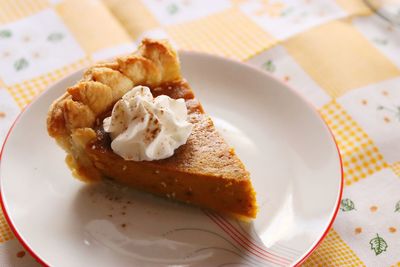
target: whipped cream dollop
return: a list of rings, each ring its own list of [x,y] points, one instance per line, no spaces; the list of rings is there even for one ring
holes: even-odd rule
[[[175,149],[187,142],[192,130],[192,124],[187,121],[187,110],[184,99],[173,99],[165,95],[161,95],[154,98],[149,88],[144,86],[137,86],[128,92],[114,105],[111,116],[104,119],[103,124],[104,130],[110,134],[112,140],[111,145],[112,150],[126,160],[141,161],[147,160],[148,161],[164,159],[173,155]]]

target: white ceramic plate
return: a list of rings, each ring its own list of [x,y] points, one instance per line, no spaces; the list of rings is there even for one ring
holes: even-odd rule
[[[238,154],[249,170],[255,187],[260,208],[257,219],[250,223],[241,222],[217,214],[130,190],[113,186],[88,186],[73,178],[64,161],[65,154],[46,133],[46,114],[50,104],[81,77],[82,71],[69,76],[53,86],[36,99],[20,116],[11,130],[3,148],[1,160],[1,197],[6,216],[17,236],[29,251],[43,264],[54,266],[278,266],[295,265],[304,260],[323,238],[333,221],[337,211],[342,190],[341,161],[332,135],[316,111],[292,90],[267,74],[244,64],[213,56],[182,51],[180,56],[184,75],[195,90],[199,99],[229,143],[235,147]]]

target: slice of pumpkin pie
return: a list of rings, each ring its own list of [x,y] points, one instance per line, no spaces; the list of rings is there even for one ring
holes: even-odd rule
[[[214,127],[213,122],[203,109],[186,80],[181,75],[180,66],[177,54],[166,41],[144,39],[136,52],[107,63],[100,63],[91,67],[84,73],[83,78],[52,104],[49,110],[47,121],[48,132],[67,153],[66,161],[75,176],[86,182],[98,182],[106,178],[139,190],[213,210],[242,217],[255,218],[257,211],[255,194],[248,172],[231,147],[227,144]]]

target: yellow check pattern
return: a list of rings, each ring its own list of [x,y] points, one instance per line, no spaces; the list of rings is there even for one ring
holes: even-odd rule
[[[89,65],[90,59],[86,58],[77,62],[47,74],[38,77],[30,80],[25,81],[21,83],[5,87],[14,98],[17,104],[22,108],[31,102],[31,100],[50,85],[54,83],[64,77],[73,72],[83,68]]]
[[[89,55],[102,49],[129,42],[130,38],[126,32],[112,16],[111,12],[103,5],[100,5],[95,1],[68,0],[70,1],[62,1],[54,7],[67,26],[73,34],[82,47]],[[86,16],[81,14],[90,14],[90,16]],[[108,23],[100,23],[106,21]]]
[[[360,267],[365,265],[357,256],[351,249],[340,237],[337,232],[333,229],[331,229],[328,234],[318,248],[307,260],[302,266],[309,267],[316,267],[345,266],[349,266]]]
[[[321,25],[301,34],[296,35],[285,42],[285,47],[296,60],[306,71],[331,97],[336,98],[342,96],[351,90],[374,83],[395,77],[400,75],[399,69],[387,58],[374,47],[356,28],[351,25],[349,20],[343,20],[339,21],[334,21]]]
[[[0,212],[0,243],[1,243],[5,242],[14,238],[14,236],[10,228],[7,223],[5,218],[2,212]]]
[[[139,37],[142,32],[156,28],[160,26],[158,22],[151,12],[147,9],[143,2],[139,0],[133,0],[129,1],[123,0],[104,0],[110,11],[120,22],[124,27],[131,37],[135,38]],[[136,16],[132,16],[133,13]]]
[[[396,175],[400,177],[400,162],[396,162],[392,164],[391,163],[391,167],[393,171]]]
[[[244,60],[257,53],[273,45],[275,41],[269,34],[260,28],[241,12],[234,7],[225,11],[207,17],[183,24],[166,27],[166,30],[176,43],[183,49],[199,51],[217,54],[237,59]]]
[[[0,0],[0,25],[18,20],[26,17],[40,11],[48,6],[48,2],[45,0],[15,0],[11,1],[7,0]]]
[[[15,22],[23,19],[28,20],[30,16],[46,9],[52,10],[69,31],[85,55],[74,63],[69,63],[60,68],[27,80],[22,79],[15,83],[7,84],[0,68],[0,87],[6,89],[20,108],[24,107],[36,96],[50,85],[65,76],[92,63],[92,59],[97,54],[128,43],[137,42],[139,37],[164,35],[169,37],[178,48],[216,54],[243,61],[255,57],[262,57],[263,52],[278,45],[284,48],[287,57],[297,64],[316,85],[320,91],[318,95],[326,95],[329,100],[320,105],[319,112],[326,121],[335,136],[342,157],[344,170],[345,194],[350,185],[352,190],[373,175],[385,169],[390,170],[400,177],[400,157],[393,162],[386,162],[384,149],[376,147],[379,142],[373,140],[348,109],[339,103],[341,98],[347,97],[361,88],[400,76],[400,71],[394,60],[354,26],[352,20],[361,17],[369,18],[373,13],[365,4],[363,0],[338,0],[329,2],[347,15],[343,18],[324,20],[302,30],[283,40],[275,36],[272,31],[262,27],[263,23],[267,24],[274,20],[284,19],[290,15],[290,1],[280,0],[273,1],[260,0],[254,12],[247,10],[248,4],[252,5],[249,0],[229,0],[227,6],[193,18],[185,15],[196,11],[190,10],[193,1],[188,0],[174,1],[158,1],[156,13],[150,6],[152,0],[56,0],[0,0],[0,40],[11,36],[1,31],[3,25],[7,25],[6,30]],[[364,266],[365,253],[358,256],[336,231],[332,228],[326,238],[304,264],[304,266]],[[0,244],[14,238],[1,212],[0,213]],[[292,27],[310,19],[307,12],[299,12]],[[13,53],[3,52],[0,42],[0,63],[10,57]],[[179,22],[163,24],[163,22],[175,16],[182,16]],[[306,0],[300,5],[303,9],[315,2]],[[390,262],[391,266],[400,266],[399,257]],[[7,111],[0,106],[0,114],[4,115]],[[291,29],[278,25],[283,31]],[[367,254],[371,252],[368,244],[366,244]],[[321,9],[320,15],[327,12]],[[394,231],[392,236],[400,234]]]
[[[383,157],[373,142],[361,128],[334,99],[333,100],[321,108],[320,112],[332,131],[336,139],[342,157],[344,172],[345,185],[350,185],[384,168],[388,167],[388,164],[384,161]]]

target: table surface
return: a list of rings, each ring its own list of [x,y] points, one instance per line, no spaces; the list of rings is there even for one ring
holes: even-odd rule
[[[185,0],[168,1],[152,0],[28,0],[1,0],[0,5],[0,144],[18,114],[36,95],[61,78],[94,62],[134,50],[143,37],[168,38],[179,49],[199,51],[220,55],[249,63],[262,69],[291,85],[317,108],[331,129],[337,141],[343,161],[345,187],[339,213],[327,237],[303,265],[308,266],[400,266],[400,37],[400,29],[389,24],[370,10],[362,0],[288,0],[282,1],[256,0],[221,0],[217,1]],[[4,216],[0,212],[0,266],[33,266],[37,264],[18,242],[6,222]]]

